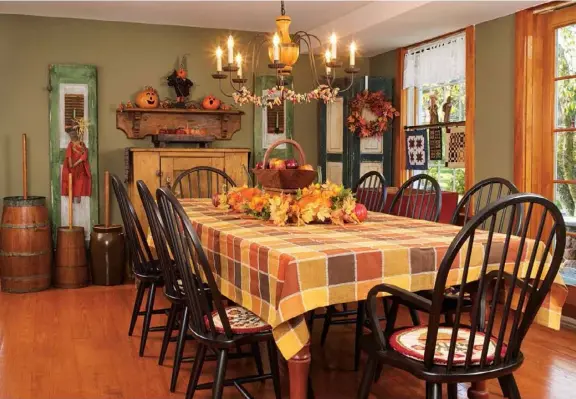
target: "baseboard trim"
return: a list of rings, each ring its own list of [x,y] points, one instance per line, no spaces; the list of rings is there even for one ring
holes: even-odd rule
[[[576,319],[566,316],[562,316],[561,319],[561,327],[576,330]]]

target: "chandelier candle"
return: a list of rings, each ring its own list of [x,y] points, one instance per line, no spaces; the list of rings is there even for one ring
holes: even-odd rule
[[[230,65],[234,63],[233,48],[234,50],[234,41],[232,36],[230,35],[228,38],[227,44],[228,48],[228,64]]]
[[[337,58],[337,39],[335,33],[332,33],[331,37],[330,38],[331,48],[331,52],[332,60],[336,60]]]
[[[236,61],[238,69],[237,74],[237,76],[240,80],[242,77],[242,57],[240,53],[239,52],[236,56]]]
[[[326,66],[326,74],[327,76],[331,75],[331,68],[332,67],[328,66],[332,59],[332,55],[330,51],[331,50],[327,50],[325,54]]]
[[[350,45],[350,66],[352,69],[355,65],[355,56],[356,46],[355,42],[352,42]]]
[[[217,66],[217,71],[218,73],[222,72],[222,49],[219,47],[218,46],[216,50]]]
[[[275,33],[273,37],[273,53],[274,63],[276,63],[277,64],[280,58],[280,54],[279,47],[280,39],[277,33]]]

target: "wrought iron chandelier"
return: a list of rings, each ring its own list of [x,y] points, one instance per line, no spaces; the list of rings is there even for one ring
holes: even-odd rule
[[[325,74],[319,76],[317,69],[314,48],[318,47],[322,48],[322,41],[316,36],[303,31],[298,31],[293,34],[289,34],[290,17],[286,15],[284,1],[281,1],[281,15],[276,18],[276,31],[273,35],[265,34],[257,34],[248,44],[246,52],[238,51],[234,56],[235,48],[234,38],[230,35],[227,41],[227,63],[223,65],[223,59],[224,53],[221,47],[216,48],[216,73],[212,74],[213,78],[218,80],[220,89],[225,96],[233,98],[236,103],[240,104],[253,103],[259,106],[270,106],[287,101],[298,103],[310,102],[312,100],[322,100],[326,102],[333,102],[339,92],[344,92],[352,87],[355,75],[360,71],[356,66],[356,43],[352,42],[349,46],[349,63],[343,70],[348,78],[348,85],[344,88],[336,86],[337,71],[343,67],[344,63],[338,59],[338,46],[336,34],[332,34],[330,38],[330,44],[322,57],[325,68]],[[270,60],[268,68],[275,71],[276,79],[276,86],[268,89],[268,95],[258,96],[246,87],[248,81],[245,67],[246,57],[241,54],[250,53],[250,72],[253,76],[258,67],[258,63],[262,49],[266,49]],[[300,49],[305,45],[307,50],[314,87],[312,91],[300,95],[287,87],[287,78],[291,76],[293,67],[300,55]],[[222,82],[227,79],[233,92],[227,94],[222,87]]]

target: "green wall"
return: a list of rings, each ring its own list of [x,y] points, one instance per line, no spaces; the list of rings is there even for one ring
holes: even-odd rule
[[[483,23],[476,26],[476,104],[475,127],[475,180],[478,181],[485,178],[497,176],[513,180],[514,155],[514,80],[515,16],[511,15]]]
[[[49,183],[48,78],[48,65],[52,63],[95,64],[98,69],[98,95],[100,175],[103,179],[105,169],[122,176],[124,169],[124,148],[134,146],[151,147],[150,139],[128,140],[123,132],[116,129],[115,114],[118,103],[132,99],[134,94],[145,85],[151,85],[158,89],[161,98],[175,96],[163,78],[172,71],[178,56],[188,54],[187,65],[190,79],[195,83],[190,99],[199,100],[210,93],[222,98],[217,82],[210,77],[215,68],[213,52],[217,44],[224,45],[229,31],[196,28],[12,15],[0,15],[0,87],[5,96],[5,103],[0,109],[0,197],[21,194],[21,133],[27,132],[29,144],[29,190],[31,194],[49,196]],[[295,106],[294,125],[294,137],[302,144],[311,164],[317,164],[317,103]],[[236,133],[231,141],[216,141],[215,146],[253,148],[253,106],[243,106],[242,129]],[[296,90],[302,92],[312,89],[312,80],[307,55],[302,55],[294,71]],[[245,45],[254,34],[246,32],[234,32],[235,37]],[[358,63],[362,70],[361,74],[368,74],[369,60],[359,58]],[[269,73],[264,53],[259,67],[260,73]],[[119,220],[114,208],[113,218]],[[232,99],[223,99],[230,104]]]
[[[371,74],[375,76],[381,76],[389,78],[395,78],[397,70],[397,50],[393,50],[371,57],[369,62]]]

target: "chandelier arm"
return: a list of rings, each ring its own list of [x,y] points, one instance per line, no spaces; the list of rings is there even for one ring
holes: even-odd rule
[[[218,80],[219,84],[219,88],[222,94],[227,97],[230,98],[234,97],[233,96],[229,94],[226,93],[222,88],[222,79],[220,79]]]
[[[299,37],[299,40],[305,43],[307,47],[310,66],[313,84],[317,87],[320,85],[317,72],[316,63],[315,59],[313,55],[313,52],[309,38],[306,34]],[[298,43],[300,46],[300,42]]]
[[[345,92],[350,89],[353,85],[354,81],[354,75],[356,74],[351,74],[351,77],[349,85],[344,89],[339,89],[339,92]]]

